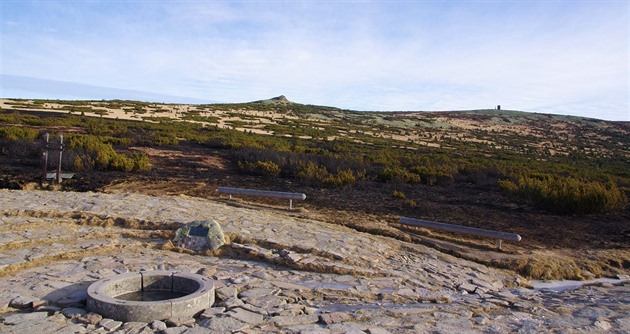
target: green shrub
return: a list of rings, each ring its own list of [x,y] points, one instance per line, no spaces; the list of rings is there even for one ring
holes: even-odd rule
[[[251,147],[239,149],[232,154],[237,162],[239,169],[247,173],[252,173],[254,172],[257,161],[268,161],[273,163],[279,167],[280,171],[280,176],[310,182],[336,186],[345,186],[354,184],[358,180],[364,179],[366,175],[366,170],[365,165],[358,161],[351,159],[344,159],[328,155],[324,155],[328,151],[323,150],[308,148],[301,143],[292,143],[290,150],[297,150],[299,153],[287,151],[278,151],[271,149],[262,149]]]
[[[110,157],[109,166],[111,169],[123,171],[127,172],[131,172],[134,168],[134,161],[131,159],[123,155],[119,154],[115,154]]]
[[[311,161],[305,163],[300,161],[296,165],[297,171],[296,175],[300,180],[306,181],[325,182],[328,175],[329,175],[328,171],[325,167],[315,163]]]
[[[384,181],[400,182],[407,183],[418,183],[422,181],[420,175],[410,172],[403,168],[395,166],[397,167],[386,167],[380,172],[379,178]]]
[[[401,199],[406,199],[406,195],[402,192],[397,190],[394,190],[391,197]]]
[[[128,134],[128,128],[125,123],[121,122],[107,121],[99,119],[87,118],[85,121],[86,125],[85,125],[87,133],[91,135],[98,136],[122,136]]]
[[[239,161],[238,164],[239,168],[244,171],[251,174],[265,176],[271,176],[275,177],[279,175],[281,171],[281,169],[278,165],[273,162],[269,161],[257,161],[253,163],[245,161]]]
[[[152,140],[152,144],[160,146],[165,145],[176,145],[180,142],[175,134],[164,131],[156,131],[158,132],[153,132],[151,135]]]
[[[76,156],[73,161],[73,170],[77,171],[81,171],[85,170],[84,164],[82,159],[80,156]]]
[[[454,183],[454,178],[452,172],[443,171],[433,167],[421,166],[416,166],[411,169],[412,172],[420,175],[421,179],[424,184],[431,185],[450,185]]]
[[[571,177],[563,178],[548,174],[539,174],[528,177],[520,177],[518,181],[500,180],[498,184],[500,188],[515,196],[531,201],[537,207],[557,213],[597,213],[621,210],[628,204],[627,196],[612,182],[604,183],[593,181],[589,181]]]
[[[78,135],[71,138],[67,148],[76,156],[73,160],[73,167],[78,170],[103,169],[119,170],[127,172],[134,171],[146,171],[151,169],[151,166],[146,155],[140,154],[135,154],[130,157],[117,153],[109,143],[105,143],[101,138],[89,135],[85,136]]]
[[[325,178],[324,182],[331,185],[340,186],[345,186],[354,184],[356,182],[357,178],[352,170],[348,169],[346,170],[338,170],[336,174],[330,174]]]
[[[130,159],[134,162],[133,170],[135,171],[139,171],[143,172],[145,171],[149,171],[152,169],[152,165],[150,163],[148,155],[147,155],[143,153],[135,153],[130,156]]]
[[[0,127],[0,138],[5,138],[11,140],[23,140],[34,141],[38,135],[38,131],[29,128],[21,127]]]
[[[405,199],[403,202],[403,208],[408,210],[416,208],[417,204],[415,200],[411,199]]]

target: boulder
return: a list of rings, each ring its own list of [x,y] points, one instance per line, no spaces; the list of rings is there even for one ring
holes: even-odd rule
[[[199,251],[210,250],[217,250],[226,243],[225,237],[219,224],[213,220],[204,220],[202,221],[193,221],[180,228],[176,232],[176,236],[172,242],[176,245],[191,250]]]

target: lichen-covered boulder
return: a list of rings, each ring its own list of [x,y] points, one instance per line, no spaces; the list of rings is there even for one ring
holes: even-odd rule
[[[219,224],[213,220],[203,220],[201,221],[193,221],[180,228],[176,231],[176,235],[173,241],[175,245],[191,250],[199,251],[208,250],[216,250],[226,243],[224,234]]]

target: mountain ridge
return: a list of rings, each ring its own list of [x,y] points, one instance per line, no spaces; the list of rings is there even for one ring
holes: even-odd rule
[[[345,113],[347,112],[355,114],[376,114],[410,116],[432,114],[453,116],[480,115],[538,117],[555,118],[558,120],[578,120],[592,122],[630,123],[630,121],[607,120],[598,118],[574,115],[567,115],[530,111],[491,108],[483,109],[434,110],[392,110],[388,111],[372,110],[359,110],[349,109],[331,106],[312,104],[306,104],[290,100],[284,95],[280,95],[272,98],[245,102],[223,102],[201,103],[168,103],[132,100],[113,99],[91,100],[38,99],[18,98],[0,98],[0,101],[19,101],[32,102],[43,101],[73,104],[116,103],[121,103],[151,105],[197,106],[201,107],[206,106],[237,107],[259,105],[263,106],[288,107],[294,107],[303,112],[316,113],[323,110],[327,112],[334,111]]]

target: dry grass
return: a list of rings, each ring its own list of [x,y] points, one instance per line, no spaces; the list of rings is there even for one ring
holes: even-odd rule
[[[73,220],[76,224],[89,226],[112,227],[116,227],[132,229],[147,230],[175,230],[181,226],[181,223],[171,222],[154,222],[128,217],[119,217],[108,215],[101,215],[80,211],[60,212],[52,210],[16,210],[3,212],[5,217],[22,217],[45,218],[52,218],[69,220]]]
[[[572,258],[556,254],[534,254],[528,257],[518,257],[510,260],[492,261],[492,266],[511,270],[529,279],[546,280],[558,280],[565,279],[580,280],[591,279],[595,277],[610,276],[620,273],[620,270],[609,265],[603,257],[597,260],[587,260],[577,261]]]
[[[526,277],[537,279],[547,280],[568,279],[581,280],[585,279],[582,271],[574,261],[569,259],[549,258],[522,258],[513,262],[509,269],[511,269]]]
[[[0,277],[13,276],[25,270],[37,267],[42,267],[58,261],[78,260],[87,256],[96,256],[114,253],[120,247],[112,246],[104,246],[96,249],[73,252],[41,257],[33,260],[9,265],[7,267],[0,269]]]
[[[106,227],[112,226],[113,219],[101,219],[93,216],[86,219],[81,219],[74,221],[55,222],[53,227],[62,229],[67,233],[52,238],[11,242],[0,245],[0,252],[6,252],[24,249],[45,247],[54,244],[64,244],[67,251],[61,254],[45,255],[8,265],[0,270],[0,277],[10,276],[31,268],[46,266],[54,262],[80,259],[87,256],[106,255],[119,253],[121,249],[131,250],[136,249],[157,249],[161,247],[162,242],[155,242],[155,238],[161,240],[175,236],[173,231],[124,229],[118,228],[94,229],[80,238],[81,241],[96,240],[116,240],[122,238],[134,240],[138,242],[128,242],[121,244],[113,242],[88,249],[78,249],[73,247],[77,240],[76,232],[79,225]],[[52,228],[50,223],[35,222],[17,225],[10,229],[32,230],[37,229],[44,230]],[[28,212],[28,216],[47,217],[64,217],[62,219],[69,219],[85,216],[74,213],[64,214],[54,213]]]

